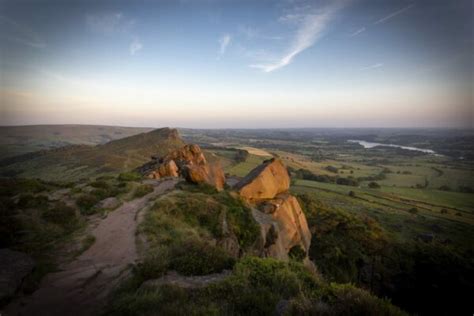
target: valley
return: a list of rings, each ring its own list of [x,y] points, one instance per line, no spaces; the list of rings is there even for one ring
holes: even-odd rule
[[[27,153],[21,150],[3,159],[1,166],[2,246],[26,253],[35,260],[36,266],[13,297],[6,298],[6,312],[30,314],[44,309],[44,314],[52,314],[48,306],[55,305],[57,314],[72,313],[70,305],[85,306],[75,310],[78,314],[102,312],[117,315],[141,315],[158,307],[165,314],[196,312],[200,314],[243,314],[253,311],[271,315],[283,299],[286,313],[321,313],[321,303],[329,315],[345,313],[357,305],[362,314],[374,312],[390,315],[409,313],[427,315],[431,313],[469,310],[468,297],[473,288],[474,160],[471,146],[474,136],[466,132],[382,130],[198,130],[161,128],[95,145],[82,139],[77,144],[56,148],[58,142],[37,138],[49,149]],[[288,184],[278,191],[293,196],[301,208],[307,222],[277,233],[275,248],[265,240],[271,237],[267,207],[245,197],[238,185],[259,169],[266,168],[270,161],[280,161],[288,171]],[[365,148],[350,139],[361,139],[427,149],[420,151],[381,146]],[[298,232],[298,243],[284,246],[286,231]],[[282,183],[281,179],[251,190],[256,195]],[[272,194],[264,201],[278,205],[290,197]],[[301,225],[307,225],[312,241],[307,243]],[[261,244],[258,227],[267,227]],[[443,305],[443,299],[449,299],[455,307]],[[280,287],[275,293],[259,294]],[[97,135],[90,133],[86,139],[96,139]],[[276,249],[291,249],[291,255]],[[288,215],[271,215],[280,220]],[[429,153],[432,148],[443,155]],[[288,225],[286,220],[274,226]],[[222,175],[214,168],[222,168]]]

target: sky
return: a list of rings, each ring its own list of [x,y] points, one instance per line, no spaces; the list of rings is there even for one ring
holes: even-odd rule
[[[361,0],[305,1],[301,0],[259,1],[194,0],[170,1],[120,1],[0,0],[0,125],[61,124],[90,124],[157,127],[166,126],[200,128],[390,127],[474,128],[473,68],[473,2],[464,0]]]

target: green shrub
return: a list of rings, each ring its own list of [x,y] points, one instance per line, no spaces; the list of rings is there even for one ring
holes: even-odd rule
[[[299,262],[303,261],[304,258],[306,258],[306,253],[304,249],[299,245],[295,245],[297,246],[294,246],[290,249],[288,254],[290,258]]]
[[[412,214],[417,214],[418,213],[418,209],[415,207],[411,208],[407,211]]]
[[[220,272],[225,269],[231,269],[235,262],[224,250],[218,247],[212,246],[208,243],[196,240],[186,240],[186,241],[174,244],[170,251],[170,264],[169,268],[178,272],[184,275],[202,275]]]
[[[106,181],[102,180],[97,180],[93,182],[89,185],[95,188],[108,189],[110,186]]]
[[[380,186],[377,182],[373,182],[373,181],[369,183],[368,186],[369,188],[376,189],[380,188]]]
[[[86,215],[90,215],[94,213],[93,207],[100,201],[100,198],[95,195],[89,194],[83,194],[78,197],[76,201],[76,205],[80,208],[82,214]]]
[[[197,193],[212,194],[218,193],[217,189],[213,186],[207,183],[201,183],[195,184],[189,183],[185,181],[180,181],[176,186],[177,189],[189,192]]]
[[[141,184],[143,185],[139,185],[135,190],[133,194],[133,197],[136,198],[142,197],[150,193],[154,190],[152,185],[146,184]]]
[[[78,220],[75,209],[67,205],[62,202],[59,202],[52,208],[45,210],[42,215],[44,219],[50,222],[67,228],[71,228],[75,226]]]
[[[341,284],[331,283],[321,289],[322,298],[330,307],[332,315],[350,315],[371,316],[386,315],[386,316],[407,315],[398,308],[394,306],[387,300],[378,298],[372,295],[368,292],[348,284]]]

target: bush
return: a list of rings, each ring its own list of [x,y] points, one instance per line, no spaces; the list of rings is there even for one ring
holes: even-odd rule
[[[183,242],[175,244],[170,251],[170,263],[169,268],[178,272],[184,275],[203,275],[220,272],[226,269],[231,269],[235,262],[224,250],[218,247],[212,246],[208,243],[196,240],[187,240]]]
[[[325,169],[330,172],[334,173],[338,173],[338,168],[337,168],[333,166],[329,165],[330,166],[326,166]]]
[[[332,313],[334,315],[358,315],[362,316],[369,315],[375,316],[382,315],[407,315],[398,308],[394,306],[387,299],[380,299],[372,295],[368,292],[348,284],[338,284],[332,283],[322,289],[322,295],[331,307]]]
[[[304,249],[301,246],[297,245],[298,246],[294,246],[290,249],[288,254],[290,258],[296,261],[301,262],[306,258],[306,253]]]
[[[380,188],[380,185],[376,182],[370,182],[368,185],[369,188],[376,189]]]
[[[441,186],[440,186],[439,190],[446,191],[451,191],[451,188],[447,185],[443,185]]]
[[[83,194],[78,197],[76,201],[76,205],[80,208],[82,214],[86,215],[90,215],[94,213],[93,207],[101,200],[98,196],[90,194]]]
[[[249,155],[248,151],[240,149],[238,149],[235,155],[235,159],[234,157],[235,162],[239,163],[244,162],[246,161]]]
[[[61,202],[54,207],[45,211],[42,215],[44,219],[52,223],[65,227],[74,227],[77,222],[78,218],[77,218],[75,209]]]
[[[418,213],[418,209],[415,207],[411,208],[407,211],[412,214],[417,214]]]
[[[111,186],[106,182],[102,180],[97,180],[95,181],[91,183],[90,182],[90,186],[95,187],[93,188],[107,189]]]
[[[135,190],[133,194],[133,197],[136,198],[142,197],[150,193],[154,190],[152,185],[146,184],[141,184],[143,185],[139,185]]]
[[[186,181],[181,181],[174,187],[177,189],[189,192],[198,193],[210,194],[214,194],[218,192],[216,188],[216,187],[213,186],[207,183],[203,183],[193,184]]]
[[[36,196],[26,193],[28,194],[21,194],[18,200],[17,205],[18,208],[23,209],[33,208],[38,209],[43,209],[47,208],[48,204],[48,197],[42,195]]]
[[[337,178],[336,180],[336,184],[343,185],[353,186],[357,186],[359,185],[357,181],[357,180],[354,179],[349,177],[350,178]]]

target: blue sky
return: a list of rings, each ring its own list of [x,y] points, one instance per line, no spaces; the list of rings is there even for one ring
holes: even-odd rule
[[[419,1],[413,0],[373,1],[197,1],[18,1],[0,1],[0,94],[0,124],[58,124],[67,123],[148,126],[171,126],[205,128],[237,127],[243,128],[290,127],[473,127],[473,20],[472,1]]]

